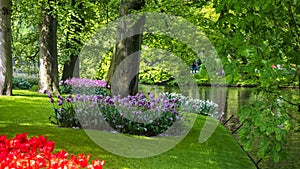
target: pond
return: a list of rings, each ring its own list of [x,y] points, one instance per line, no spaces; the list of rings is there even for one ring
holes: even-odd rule
[[[199,86],[197,91],[192,88],[183,90],[178,87],[173,87],[158,85],[145,85],[139,84],[139,90],[145,92],[150,91],[156,95],[157,95],[161,92],[175,92],[184,94],[191,98],[199,98],[203,100],[211,100],[219,105],[219,111],[223,111],[224,114],[221,120],[223,122],[230,118],[233,114],[233,117],[241,106],[246,105],[254,101],[255,101],[256,97],[254,93],[254,88],[230,87],[207,87]],[[284,169],[299,168],[300,164],[300,132],[290,133],[289,140],[287,144],[286,149],[288,154],[288,158],[286,160],[282,160],[278,163],[273,163],[271,159],[265,159],[261,162],[259,166],[266,169]],[[299,89],[288,89],[294,92],[298,92]]]

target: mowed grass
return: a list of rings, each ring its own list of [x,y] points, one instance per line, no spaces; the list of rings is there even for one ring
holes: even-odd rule
[[[49,123],[48,118],[52,112],[52,107],[46,95],[24,90],[13,90],[14,96],[0,96],[0,134],[4,134],[11,138],[18,133],[28,132],[30,136],[46,135],[51,140],[56,141],[55,152],[63,149],[72,154],[78,154],[80,153],[91,154],[92,159],[102,159],[106,160],[104,168],[109,169],[185,169],[226,169],[245,168],[250,169],[255,167],[244,152],[243,152],[234,139],[226,130],[223,126],[219,125],[211,137],[204,143],[198,143],[199,136],[206,117],[198,116],[196,121],[193,127],[187,136],[178,144],[173,148],[168,151],[153,157],[143,158],[128,158],[116,155],[106,151],[90,139],[84,130],[79,129],[63,128],[57,127]],[[148,139],[143,137],[140,139]]]

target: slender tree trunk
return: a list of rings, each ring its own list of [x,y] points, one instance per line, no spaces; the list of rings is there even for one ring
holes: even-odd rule
[[[40,54],[40,66],[39,68],[40,92],[43,93],[49,92],[52,93],[58,92],[58,71],[57,50],[57,40],[56,36],[57,30],[57,25],[56,20],[52,14],[50,13],[52,9],[45,9],[45,4],[41,4],[41,23],[39,27],[39,32]],[[48,0],[48,4],[52,3],[50,2],[55,2],[55,0]]]
[[[73,77],[75,77],[79,78],[79,61],[76,59],[78,59],[78,55],[73,53],[72,53],[69,58],[70,60],[65,62],[63,68],[63,72],[61,80],[63,80],[64,81]],[[70,43],[68,42],[66,44],[66,48],[68,49],[72,48]],[[68,40],[68,38],[66,39]]]
[[[12,38],[11,25],[12,1],[10,0],[0,0],[0,95],[12,95],[12,76],[13,72],[12,65],[12,53],[11,44]]]
[[[80,50],[79,46],[81,46],[81,41],[79,40],[81,39],[75,38],[79,36],[73,36],[73,38],[68,38],[70,37],[69,35],[71,34],[68,34],[66,40],[67,38],[66,47],[68,49],[74,49],[74,51],[78,51],[78,52],[72,53],[70,56],[70,60],[64,63],[62,78],[61,80],[64,80],[69,79],[73,77],[75,77],[79,78],[79,65],[78,56],[79,52],[78,50]],[[79,18],[77,17],[72,16],[72,19],[75,24],[71,24],[69,28],[76,28],[73,30],[75,30],[74,34],[78,34],[81,33],[81,27],[85,25],[85,21],[83,17],[81,17],[83,11],[78,11]],[[79,2],[78,9],[82,9],[83,7],[82,3]],[[76,0],[72,0],[72,6],[75,6],[77,2]]]
[[[125,19],[121,19],[118,26],[117,42],[115,47],[111,61],[110,67],[108,72],[107,81],[111,86],[111,95],[121,95],[119,96],[135,95],[138,91],[138,77],[140,58],[140,53],[142,41],[142,34],[145,21],[145,17],[144,15],[139,18],[133,23]],[[129,14],[131,10],[137,10],[141,9],[144,4],[144,0],[121,0],[120,9],[120,18]],[[134,35],[127,38],[123,38],[129,35]]]

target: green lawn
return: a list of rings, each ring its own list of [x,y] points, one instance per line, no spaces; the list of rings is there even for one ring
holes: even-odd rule
[[[9,137],[14,137],[17,133],[28,132],[30,136],[42,134],[47,135],[49,139],[56,142],[55,151],[63,149],[73,154],[83,153],[87,154],[91,154],[92,158],[104,159],[106,162],[104,168],[109,169],[146,169],[150,168],[157,169],[168,169],[172,168],[179,169],[211,169],[240,169],[245,168],[250,169],[255,167],[237,144],[233,137],[226,130],[223,126],[219,125],[213,135],[205,143],[199,144],[198,141],[199,134],[204,123],[206,117],[198,116],[197,120],[189,134],[176,146],[172,149],[166,152],[156,156],[147,158],[128,158],[116,155],[106,151],[91,140],[83,130],[64,128],[59,128],[50,124],[48,118],[52,111],[52,107],[46,95],[38,94],[33,92],[22,90],[13,90],[15,96],[11,97],[5,96],[0,96],[0,134],[5,134]]]

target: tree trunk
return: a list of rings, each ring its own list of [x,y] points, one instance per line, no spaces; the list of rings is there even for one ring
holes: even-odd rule
[[[12,65],[12,56],[11,43],[12,39],[11,24],[11,13],[12,1],[10,0],[1,0],[0,3],[0,95],[12,95],[12,76],[13,72]]]
[[[68,33],[67,36],[66,49],[75,49],[72,51],[78,51],[78,52],[73,52],[70,56],[70,60],[64,63],[62,78],[63,81],[69,79],[73,77],[75,77],[79,78],[79,61],[76,59],[78,59],[79,51],[78,50],[80,50],[79,46],[81,46],[81,42],[78,36],[71,36],[74,38],[68,38],[70,37]],[[83,11],[79,10],[78,13],[79,18],[74,16],[72,16],[72,19],[74,24],[68,25],[70,26],[69,29],[75,28],[73,34],[78,35],[76,34],[80,34],[81,30],[81,26],[82,28],[85,24],[85,21],[83,17],[82,16]],[[72,0],[72,6],[76,6],[76,3],[80,3],[78,6],[78,9],[83,9],[83,4],[75,0]]]
[[[70,60],[65,62],[63,68],[63,72],[61,80],[63,80],[64,81],[73,77],[75,77],[79,78],[79,66],[78,55],[73,53],[70,56]],[[70,44],[67,41],[66,48],[72,48]]]
[[[40,66],[39,68],[40,92],[43,93],[49,92],[52,93],[58,92],[58,71],[57,50],[57,37],[56,39],[57,25],[56,20],[52,14],[50,13],[52,9],[53,8],[47,9],[45,9],[45,4],[41,4],[41,22],[39,28],[39,32],[40,54]],[[48,4],[52,3],[50,2],[55,2],[55,0],[48,0]]]
[[[121,19],[118,26],[117,42],[115,47],[111,61],[110,67],[108,72],[107,81],[111,88],[111,95],[119,95],[124,97],[128,95],[135,95],[138,91],[138,77],[140,58],[140,53],[142,41],[142,34],[145,21],[145,17],[144,15],[136,20],[134,24],[126,19]],[[141,9],[144,4],[144,0],[121,0],[120,9],[120,18],[129,14],[131,10],[137,10]],[[127,38],[126,37],[127,35],[133,35]]]

